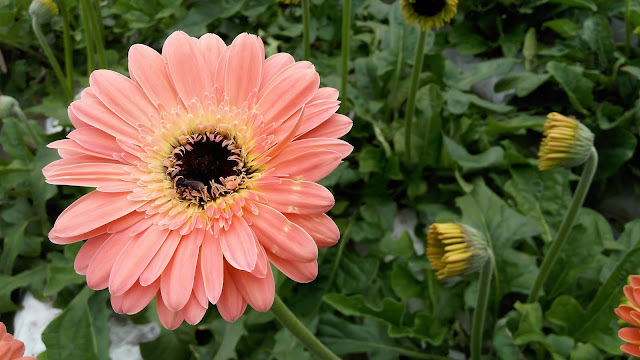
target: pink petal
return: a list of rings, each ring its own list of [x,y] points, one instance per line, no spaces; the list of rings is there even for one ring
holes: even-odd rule
[[[618,336],[625,342],[637,345],[640,344],[640,329],[636,328],[627,327],[620,329],[618,332]]]
[[[320,100],[315,102],[307,104],[305,107],[305,115],[302,121],[302,125],[295,135],[300,135],[305,133],[316,127],[327,120],[331,116],[338,110],[340,102],[335,100]]]
[[[339,92],[337,89],[330,87],[322,87],[324,88],[319,88],[314,94],[312,98],[309,100],[309,104],[311,104],[317,101],[330,100],[337,100],[339,96]]]
[[[633,287],[632,290],[632,295],[631,297],[627,296],[627,297],[631,303],[632,302],[636,307],[636,308],[640,308],[639,299],[640,301],[640,287]],[[626,295],[626,290],[625,293]]]
[[[152,283],[159,278],[162,273],[166,268],[169,262],[174,255],[177,247],[181,240],[182,236],[178,231],[171,231],[158,251],[140,276],[140,282],[144,287]]]
[[[196,261],[196,268],[194,278],[193,292],[196,298],[202,307],[208,307],[209,302],[206,293],[205,285],[204,284],[202,268],[201,264],[201,260]],[[200,257],[202,256],[203,248],[202,246],[200,249]]]
[[[112,269],[109,281],[109,290],[111,294],[116,295],[122,294],[135,284],[143,271],[147,266],[158,251],[169,233],[169,229],[163,229],[158,226],[150,226],[146,231],[133,237],[129,243],[119,256]]]
[[[106,155],[86,148],[77,143],[75,140],[69,139],[62,139],[48,144],[47,147],[54,149],[58,149],[61,157],[66,158],[65,154],[67,153],[71,154],[72,153],[91,156],[103,159],[99,162],[108,162],[115,159],[112,155]]]
[[[160,281],[157,281],[148,286],[142,286],[138,281],[125,292],[122,295],[122,309],[124,314],[135,314],[141,311],[147,306],[159,290],[160,285]]]
[[[209,93],[212,89],[211,74],[200,54],[197,48],[197,40],[180,31],[176,31],[169,36],[165,42],[163,48],[163,57],[167,59],[169,73],[180,97],[186,105],[194,98],[200,99],[205,93]]]
[[[629,277],[629,279],[631,286],[636,287],[640,287],[640,275],[633,275]]]
[[[201,273],[207,298],[213,304],[217,303],[223,288],[224,270],[223,265],[224,265],[221,245],[219,239],[215,238],[208,230],[205,234],[202,245],[200,255]]]
[[[255,267],[257,257],[256,240],[253,233],[246,222],[242,217],[234,216],[228,229],[220,233],[221,244],[224,257],[230,265],[238,269],[251,272]]]
[[[221,316],[228,322],[233,322],[239,318],[242,315],[246,308],[247,303],[240,292],[237,288],[235,283],[229,273],[230,269],[225,269],[224,286],[221,296],[216,305]]]
[[[262,78],[260,84],[260,91],[281,71],[290,65],[294,64],[295,62],[294,58],[290,54],[286,53],[278,53],[271,56],[264,61],[262,73]]]
[[[264,48],[262,42],[258,36],[242,33],[235,38],[230,46],[226,71],[225,82],[225,94],[229,98],[230,106],[239,108],[245,102],[252,91],[259,89],[262,73],[262,64],[264,60]]]
[[[627,305],[620,305],[613,311],[623,320],[632,325],[640,327],[640,323],[639,323],[632,317],[632,313],[637,313],[637,312],[634,307]]]
[[[269,260],[284,274],[291,279],[299,283],[308,283],[312,281],[317,277],[318,271],[318,265],[316,260],[308,262],[296,262],[285,259],[268,252]]]
[[[124,216],[117,220],[112,222],[108,225],[107,232],[112,233],[120,232],[125,230],[131,227],[148,218],[148,216],[143,212],[139,211],[135,211]]]
[[[116,260],[131,238],[128,234],[122,233],[113,234],[107,241],[106,240],[91,260],[86,272],[87,283],[91,289],[100,290],[107,288],[109,284],[109,277]]]
[[[275,131],[265,134],[268,136],[273,136],[271,142],[276,145],[273,146],[263,153],[261,156],[265,158],[275,157],[292,141],[300,126],[304,111],[304,107],[302,107],[282,123],[278,123],[275,127]]]
[[[145,45],[139,44],[135,44],[130,48],[128,56],[129,71],[136,81],[141,87],[152,103],[157,106],[160,102],[168,109],[172,109],[178,106],[177,99],[178,95],[172,83],[167,70],[167,64],[164,58],[153,49]]]
[[[268,205],[283,213],[312,214],[316,214],[325,213],[333,207],[334,203],[334,198],[330,191],[316,183],[305,181],[295,181],[288,179],[282,179],[281,184],[261,187],[257,190],[264,194],[269,201]]]
[[[255,109],[262,114],[265,124],[268,124],[286,119],[302,107],[313,95],[318,88],[319,82],[319,77],[316,71],[308,69],[300,70],[294,64],[277,74],[274,78],[258,95],[258,102]]]
[[[295,155],[295,156],[283,159],[279,162],[275,163],[270,161],[267,166],[274,169],[269,175],[274,176],[288,177],[293,180],[314,182],[322,179],[334,171],[341,162],[342,155],[334,151],[324,150],[315,150]]]
[[[92,259],[100,248],[104,243],[112,234],[103,234],[93,237],[89,238],[84,244],[76,256],[74,263],[74,268],[77,273],[82,275],[86,275],[87,269]]]
[[[302,228],[289,221],[283,214],[269,206],[257,203],[258,215],[251,216],[252,222],[251,227],[262,246],[267,250],[282,257],[299,262],[308,262],[316,259],[318,255],[317,247],[310,235],[305,232]]]
[[[286,214],[287,219],[304,229],[314,240],[318,248],[325,248],[330,247],[336,244],[341,236],[337,226],[330,217],[325,214],[309,215]]]
[[[266,276],[263,278],[258,278],[247,272],[234,269],[228,269],[233,278],[237,288],[250,306],[256,310],[263,312],[269,310],[273,303],[275,292],[275,285],[273,275],[270,267],[268,267]]]
[[[258,240],[256,243],[257,249],[257,257],[256,266],[250,274],[254,276],[259,278],[263,278],[267,275],[267,271],[270,266],[269,261],[267,257],[264,249]]]
[[[58,237],[70,237],[89,232],[124,216],[134,211],[144,203],[143,201],[132,201],[127,199],[127,193],[105,193],[97,191],[92,191],[76,201],[63,211],[57,219],[51,232]]]
[[[205,313],[207,308],[202,306],[196,298],[194,294],[192,293],[191,297],[182,311],[186,322],[192,325],[198,324],[202,319]]]
[[[43,173],[46,172],[46,182],[50,184],[56,184],[95,187],[105,187],[109,190],[113,189],[114,191],[101,191],[104,192],[123,192],[117,189],[133,189],[137,184],[123,180],[121,179],[129,175],[124,166],[120,164],[106,163],[83,163],[64,166],[65,162],[57,160],[43,168]]]
[[[344,135],[349,132],[353,125],[352,119],[340,114],[334,114],[326,120],[313,129],[302,135],[297,139],[322,138],[338,138]]]
[[[75,129],[90,127],[91,125],[88,124],[80,119],[72,110],[70,106],[69,106],[67,110],[68,115],[71,122]]]
[[[632,344],[625,344],[620,347],[620,351],[621,350],[627,354],[637,357],[640,357],[640,346]]]
[[[184,318],[183,314],[181,310],[177,311],[173,311],[168,308],[163,299],[159,290],[156,297],[156,305],[159,318],[163,326],[169,330],[173,330],[179,327],[182,322],[183,322]]]
[[[136,144],[140,143],[139,137],[140,135],[136,128],[125,121],[114,113],[99,100],[83,99],[72,103],[70,108],[80,119],[88,124],[97,128],[117,138],[122,138]]]
[[[74,140],[79,144],[87,149],[111,158],[114,153],[120,153],[124,150],[116,143],[116,138],[95,127],[86,127],[74,130],[67,135],[67,137]]]
[[[156,109],[142,89],[130,79],[116,72],[109,70],[97,70],[91,73],[89,81],[92,89],[100,100],[110,109],[116,114],[127,122],[135,127],[140,123],[147,125],[151,124],[149,116],[152,115],[158,117],[159,115]]]
[[[200,37],[197,42],[197,47],[203,60],[205,65],[208,69],[211,76],[211,83],[214,84],[215,77],[220,57],[227,47],[223,40],[215,34],[207,33]]]
[[[226,72],[230,50],[230,47],[226,47],[222,52],[219,57],[217,65],[215,68],[215,73],[213,86],[221,93],[215,96],[221,95],[223,91],[225,86]]]
[[[107,232],[107,225],[105,225],[90,231],[75,236],[69,237],[60,237],[50,232],[49,237],[50,241],[56,244],[64,245],[84,240],[88,239],[92,237],[98,236]]]
[[[183,308],[186,304],[192,292],[196,265],[199,249],[204,233],[204,229],[196,229],[184,236],[181,240],[171,260],[162,274],[161,279],[161,291],[165,303],[170,310],[177,311]]]

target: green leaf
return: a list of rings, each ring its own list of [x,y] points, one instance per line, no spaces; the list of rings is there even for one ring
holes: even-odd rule
[[[43,294],[48,296],[53,295],[60,291],[64,287],[71,284],[81,284],[85,282],[85,277],[76,273],[73,264],[73,260],[68,259],[59,253],[53,252],[49,254],[50,262],[47,268],[47,282]]]
[[[489,118],[487,127],[485,129],[485,134],[492,137],[497,136],[513,134],[520,135],[525,135],[527,130],[533,130],[542,132],[543,127],[546,117],[521,114],[517,116],[511,117],[498,121],[494,120],[493,118]]]
[[[17,310],[19,306],[15,304],[11,297],[12,292],[17,289],[26,287],[30,285],[43,283],[46,275],[46,265],[41,265],[25,271],[13,276],[11,276],[0,274],[0,294],[0,312],[3,313],[9,312]]]
[[[562,36],[569,39],[577,36],[579,32],[580,27],[567,18],[558,18],[560,19],[555,19],[547,21],[542,24],[542,28],[548,28],[552,30]]]
[[[581,36],[589,46],[597,55],[598,62],[601,70],[608,71],[615,60],[613,56],[615,48],[612,38],[611,28],[606,17],[602,15],[596,15],[586,19],[583,24],[582,32]]]
[[[241,338],[247,334],[245,327],[245,317],[241,317],[231,324],[223,319],[216,319],[210,327],[214,335],[215,342],[214,346],[218,349],[213,360],[229,360],[238,358],[236,351],[237,345]]]
[[[583,68],[578,66],[570,65],[554,61],[550,61],[546,66],[547,71],[555,78],[562,87],[567,95],[569,100],[575,109],[581,113],[588,114],[588,112],[584,107],[593,105],[593,90],[594,84],[583,76]]]
[[[473,85],[480,81],[493,76],[502,76],[508,74],[517,62],[516,59],[503,58],[486,61],[479,64],[466,71],[459,73],[448,72],[444,80],[449,86],[457,88],[466,91],[470,90]]]
[[[287,329],[283,328],[276,333],[275,338],[275,344],[272,355],[279,360],[311,360],[312,358],[309,352],[307,352],[305,348],[298,338]]]
[[[572,296],[566,295],[561,295],[560,297],[556,298],[551,307],[545,314],[545,318],[550,322],[561,327],[562,329],[561,334],[565,334],[574,336],[581,327],[585,316],[586,312],[582,307]]]
[[[596,178],[606,178],[616,173],[623,164],[633,157],[637,144],[637,138],[630,131],[617,127],[610,130],[599,133],[596,137],[595,142],[595,146],[598,152],[599,158],[598,168],[596,174]]]
[[[435,84],[429,84],[419,89],[416,95],[416,107],[418,111],[418,116],[416,116],[416,121],[415,132],[424,134],[421,137],[423,146],[418,152],[423,164],[433,165],[437,163],[439,159],[442,146],[442,119],[441,114],[444,103],[444,99],[439,87]]]
[[[472,226],[485,234],[491,242],[494,249],[502,249],[510,248],[517,240],[540,234],[540,227],[532,220],[518,213],[512,209],[499,197],[494,193],[483,183],[477,183],[469,194],[456,198],[455,203],[461,209],[462,215],[462,223]],[[501,252],[495,252],[496,257],[501,257]]]
[[[373,257],[360,257],[349,253],[345,253],[342,258],[336,276],[336,284],[344,291],[350,293],[355,293],[362,292],[369,288],[372,281],[376,277],[379,265],[379,260]]]
[[[549,2],[554,3],[563,4],[571,6],[584,8],[593,11],[597,11],[597,7],[595,3],[591,0],[549,0]]]
[[[461,114],[467,111],[470,104],[476,105],[481,108],[499,113],[507,113],[516,109],[512,106],[493,103],[483,99],[474,94],[469,93],[465,93],[455,89],[450,89],[443,95],[447,102],[447,108],[454,114]]]
[[[325,295],[322,299],[330,305],[343,314],[350,316],[367,316],[382,321],[387,324],[399,326],[405,310],[405,305],[391,298],[384,298],[380,307],[375,307],[369,304],[362,295],[348,296],[334,293]]]
[[[445,147],[450,156],[457,164],[461,166],[463,173],[467,173],[476,171],[487,168],[496,167],[504,166],[504,150],[498,146],[494,146],[482,153],[478,154],[469,154],[464,147],[458,144],[452,139],[445,135],[443,138]]]
[[[544,341],[545,337],[542,331],[542,311],[539,303],[522,303],[517,301],[514,306],[521,315],[520,324],[517,331],[514,335],[513,340],[514,344],[520,345],[535,341]]]
[[[161,327],[160,335],[155,341],[147,343],[140,344],[141,353],[144,359],[182,360],[185,359],[189,359],[191,352],[188,345],[189,343],[193,342],[195,327],[184,325],[173,331]]]
[[[109,335],[109,329],[106,323],[105,311],[109,313],[105,303],[109,292],[95,292],[86,286],[74,299],[61,314],[48,325],[43,332],[42,339],[47,349],[47,360],[64,360],[73,358],[104,360],[108,359]],[[95,311],[90,311],[89,301],[92,296],[100,299],[102,308],[95,307]]]
[[[515,89],[517,97],[524,97],[530,94],[543,84],[550,78],[550,74],[537,74],[529,72],[520,72],[505,76],[495,84],[494,89],[497,92],[506,91],[510,89]]]

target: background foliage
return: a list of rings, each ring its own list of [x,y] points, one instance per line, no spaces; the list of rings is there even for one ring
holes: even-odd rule
[[[496,257],[496,268],[485,328],[484,354],[493,359],[607,359],[620,357],[617,320],[612,309],[619,304],[627,275],[640,272],[640,159],[636,151],[640,125],[640,62],[637,36],[625,47],[625,26],[640,27],[640,0],[631,0],[625,24],[625,0],[462,0],[451,27],[429,33],[419,88],[410,163],[405,158],[403,117],[418,30],[404,22],[397,1],[353,0],[349,89],[340,109],[354,120],[354,129],[345,137],[357,150],[323,184],[333,190],[337,202],[330,214],[341,228],[342,238],[338,245],[320,252],[320,275],[312,284],[296,284],[279,273],[275,286],[285,302],[334,352],[347,359],[443,358],[468,354],[470,325],[477,289],[477,275],[438,282],[424,257],[425,228],[432,222],[461,221],[483,231],[491,241]],[[63,247],[48,242],[47,233],[58,214],[87,189],[45,185],[40,169],[58,156],[44,145],[69,131],[65,100],[31,29],[27,0],[0,0],[0,46],[9,71],[0,74],[0,93],[16,98],[29,119],[7,114],[2,115],[0,177],[0,318],[12,330],[13,316],[27,290],[41,300],[54,299],[54,305],[65,311],[45,329],[46,359],[108,359],[110,310],[107,291],[93,292],[72,268],[79,244]],[[195,37],[213,31],[228,42],[241,31],[261,35],[268,55],[284,50],[301,59],[302,9],[268,0],[164,0],[142,1],[107,0],[100,2],[108,67],[126,74],[126,53],[132,43],[144,43],[159,50],[167,35],[180,28]],[[211,307],[201,324],[162,332],[156,341],[139,346],[144,359],[308,359],[312,356],[268,313],[248,312],[230,325]],[[595,180],[561,257],[552,271],[539,303],[525,304],[526,297],[570,199],[577,177],[571,170],[537,171],[536,155],[545,114],[552,111],[578,117],[594,132],[601,160]],[[340,88],[340,1],[312,0],[311,58],[325,85]],[[88,84],[86,46],[76,0],[63,0],[73,19],[71,23],[76,93]],[[64,59],[61,16],[44,26],[47,40],[60,60]],[[55,117],[65,128],[46,135],[41,126],[45,117]],[[128,318],[135,323],[158,322],[153,308]]]

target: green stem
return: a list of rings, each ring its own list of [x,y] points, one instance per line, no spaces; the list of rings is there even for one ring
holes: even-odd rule
[[[310,0],[302,0],[303,18],[303,56],[304,60],[310,60],[310,17],[311,19],[310,10]]]
[[[571,203],[561,225],[554,241],[551,246],[542,263],[534,284],[531,290],[527,301],[530,303],[537,301],[539,293],[542,289],[545,281],[566,239],[568,234],[571,229],[578,211],[582,205],[586,196],[597,167],[598,159],[598,155],[596,149],[592,146],[590,155],[587,161],[578,184]]]
[[[630,55],[630,46],[631,24],[631,0],[626,0],[625,11],[625,53],[628,58]]]
[[[347,243],[350,238],[350,230],[352,226],[356,213],[354,213],[351,218],[345,230],[339,245],[338,250],[333,267],[328,280],[324,293],[327,293],[330,289],[335,278],[344,249]]]
[[[69,15],[65,5],[65,1],[59,1],[59,7],[60,11],[63,22],[63,39],[64,43],[65,65],[66,78],[68,83],[69,88],[74,89],[73,80],[73,67],[72,48],[70,32],[70,26]]]
[[[471,337],[471,360],[480,360],[481,356],[483,330],[487,304],[490,291],[490,284],[493,268],[493,256],[491,252],[489,252],[489,259],[486,260],[480,272],[480,280],[477,297],[476,305],[473,318]]]
[[[321,359],[340,360],[337,356],[317,339],[286,306],[279,297],[278,295],[275,295],[274,302],[271,308],[271,311],[278,320],[294,335],[311,351],[317,355]]]
[[[410,91],[408,97],[405,118],[405,149],[407,164],[412,163],[411,152],[411,132],[413,117],[415,110],[415,102],[418,84],[421,71],[426,35],[426,31],[421,30],[414,61],[414,65],[412,73]]]
[[[343,0],[342,30],[341,55],[342,55],[341,78],[341,92],[340,90],[341,98],[343,103],[347,100],[347,85],[348,65],[350,54],[350,20],[351,4],[351,0]]]
[[[95,7],[95,1],[88,0],[87,4],[90,10],[89,12],[90,18],[92,25],[92,32],[93,38],[95,45],[97,51],[100,68],[107,68],[106,59],[104,45],[104,40],[101,29],[102,25],[102,17],[98,3],[98,8]]]
[[[73,94],[71,88],[69,88],[66,78],[63,73],[61,68],[46,40],[41,30],[40,25],[35,18],[32,21],[32,28],[40,44],[43,49],[48,60],[59,82],[68,101],[71,101],[73,98]]]
[[[95,68],[94,63],[94,50],[93,46],[94,42],[94,38],[92,34],[92,23],[91,19],[90,10],[87,0],[82,0],[80,1],[82,25],[84,29],[86,46],[87,50],[87,73],[89,76]]]

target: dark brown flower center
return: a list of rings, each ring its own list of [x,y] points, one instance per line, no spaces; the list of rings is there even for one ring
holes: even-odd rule
[[[446,0],[417,0],[411,4],[415,12],[421,16],[428,16],[428,17],[436,15],[444,9],[446,5]]]
[[[216,133],[214,134],[196,134],[184,137],[181,142],[183,145],[174,149],[171,156],[165,160],[166,171],[172,181],[179,196],[184,200],[188,200],[202,205],[207,202],[234,192],[243,185],[250,172],[245,166],[240,149],[236,148],[236,142]]]

